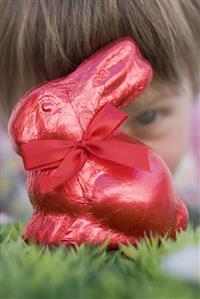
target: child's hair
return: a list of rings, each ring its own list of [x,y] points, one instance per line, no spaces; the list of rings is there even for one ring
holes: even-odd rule
[[[176,0],[68,0],[1,0],[0,31],[0,73],[1,81],[0,88],[4,102],[4,110],[12,107],[17,100],[17,91],[18,87],[25,90],[40,82],[53,79],[67,74],[77,67],[82,61],[104,45],[123,36],[129,36],[133,38],[140,48],[142,53],[151,63],[155,72],[155,79],[167,81],[173,85],[181,83],[183,76],[188,78],[195,94],[199,87],[200,17],[200,0]]]

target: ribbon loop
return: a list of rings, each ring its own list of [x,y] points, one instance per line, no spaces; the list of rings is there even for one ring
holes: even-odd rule
[[[41,169],[49,169],[53,167],[56,168],[51,175],[41,176],[39,178],[39,182],[42,192],[46,193],[59,186],[69,179],[75,176],[82,169],[88,158],[88,154],[93,155],[101,159],[107,160],[129,167],[137,168],[145,170],[149,170],[148,157],[148,150],[147,146],[131,143],[121,139],[117,135],[113,140],[113,135],[122,123],[127,117],[125,113],[110,104],[106,104],[95,116],[90,123],[82,139],[75,144],[62,140],[41,140],[21,145],[21,152],[24,164],[26,170]]]
[[[102,140],[109,136],[127,119],[128,115],[119,109],[114,106],[110,104],[106,104],[96,115],[92,120],[89,125],[85,133],[84,138],[85,140],[89,140],[94,139]]]

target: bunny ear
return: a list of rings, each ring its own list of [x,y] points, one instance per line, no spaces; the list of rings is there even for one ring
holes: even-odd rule
[[[84,62],[71,74],[67,77],[65,82],[70,86],[76,86],[76,91],[72,98],[76,103],[76,95],[78,95],[77,104],[79,105],[85,103],[87,100],[87,109],[91,109],[88,107],[99,108],[106,103],[111,103],[118,107],[124,106],[128,101],[132,100],[137,96],[142,93],[151,80],[153,72],[151,66],[147,60],[143,58],[136,44],[129,38],[122,38],[110,44],[96,53]]]

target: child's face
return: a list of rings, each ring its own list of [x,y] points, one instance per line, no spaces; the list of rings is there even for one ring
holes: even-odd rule
[[[189,84],[185,83],[183,88],[180,90],[175,90],[163,83],[152,83],[150,87],[135,101],[134,101],[125,109],[129,116],[128,120],[124,128],[128,134],[136,137],[157,151],[165,161],[173,173],[184,152],[188,143],[189,129],[189,118],[193,97],[191,89],[189,88]]]

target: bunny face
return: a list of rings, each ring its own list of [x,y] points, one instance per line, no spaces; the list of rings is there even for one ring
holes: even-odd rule
[[[63,139],[72,140],[80,135],[80,126],[79,124],[72,106],[69,101],[68,97],[57,89],[53,88],[47,84],[45,86],[39,87],[26,95],[22,99],[18,104],[13,115],[15,116],[10,118],[9,127],[10,133],[14,141],[17,146],[24,143],[34,140],[45,139]]]
[[[33,239],[39,243],[52,244],[80,244],[86,241],[90,243],[100,243],[106,239],[110,238],[110,247],[116,248],[120,242],[134,244],[147,233],[153,231],[162,235],[169,230],[172,237],[176,231],[186,227],[188,220],[187,212],[184,206],[179,200],[172,184],[171,176],[166,166],[152,150],[148,149],[149,170],[146,171],[125,166],[120,166],[115,163],[89,155],[85,164],[79,172],[51,192],[44,194],[40,190],[38,181],[41,174],[48,178],[57,171],[53,168],[46,170],[41,169],[29,171],[27,183],[30,198],[34,208],[34,214],[25,230],[24,235],[26,239]],[[122,107],[139,95],[150,82],[152,75],[152,69],[148,62],[143,58],[134,42],[128,38],[124,38],[109,45],[84,62],[69,76],[41,85],[24,96],[12,113],[9,125],[10,134],[20,153],[20,147],[24,144],[40,140],[62,140],[77,142],[81,140],[93,118],[105,104],[110,103],[117,107]],[[141,149],[146,146],[118,131],[115,137],[121,139],[127,139],[129,143],[137,144]],[[141,153],[137,153],[139,159]]]

